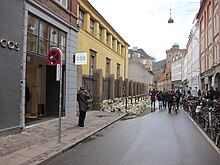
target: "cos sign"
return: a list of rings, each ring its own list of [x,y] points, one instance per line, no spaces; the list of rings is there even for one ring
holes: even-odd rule
[[[14,49],[15,51],[19,51],[20,47],[19,49],[19,43],[16,43],[12,41],[8,41],[5,39],[1,39],[0,41],[0,45],[4,48],[8,47],[11,51],[12,50]]]

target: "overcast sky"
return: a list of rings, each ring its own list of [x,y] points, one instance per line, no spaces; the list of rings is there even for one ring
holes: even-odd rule
[[[136,47],[141,48],[149,55],[156,58],[157,61],[167,58],[165,51],[171,48],[174,43],[178,43],[181,49],[185,49],[187,43],[189,34],[192,27],[192,23],[199,9],[200,0],[133,0],[88,0],[91,4],[105,19],[120,35],[130,46],[130,48]],[[171,16],[175,22],[172,24],[168,24],[168,20],[170,17],[170,8],[171,10]]]

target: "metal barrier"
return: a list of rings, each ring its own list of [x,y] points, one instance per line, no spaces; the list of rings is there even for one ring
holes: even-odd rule
[[[138,101],[146,99],[146,94],[140,94],[142,95],[132,96],[126,97],[126,109],[127,109],[129,101],[130,99],[130,104],[136,103]]]

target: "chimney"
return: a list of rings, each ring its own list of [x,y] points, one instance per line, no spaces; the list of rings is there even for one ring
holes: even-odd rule
[[[137,51],[139,49],[137,47],[133,47],[133,51]]]

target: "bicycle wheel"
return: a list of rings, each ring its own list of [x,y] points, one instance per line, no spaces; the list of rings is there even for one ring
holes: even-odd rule
[[[204,130],[207,134],[209,125],[208,121],[205,121],[205,122]]]
[[[220,138],[220,132],[218,132],[216,138],[215,142],[216,146],[218,146]]]
[[[213,141],[215,139],[217,134],[216,129],[214,129],[214,128],[210,130],[210,136]]]

